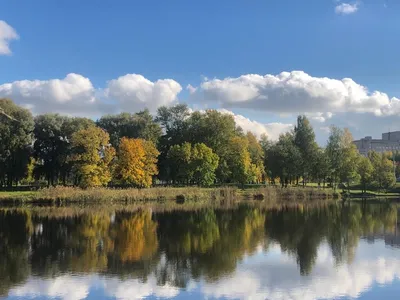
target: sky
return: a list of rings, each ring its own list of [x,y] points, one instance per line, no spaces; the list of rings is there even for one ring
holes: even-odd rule
[[[355,138],[370,136],[379,138],[382,132],[400,130],[400,62],[398,55],[400,44],[400,0],[316,0],[188,1],[184,0],[160,1],[99,0],[95,1],[70,0],[66,1],[43,0],[39,1],[0,0],[0,97],[7,97],[37,114],[54,112],[98,119],[101,115],[123,111],[134,112],[147,108],[154,113],[159,106],[186,102],[193,110],[216,109],[233,115],[238,125],[259,135],[266,133],[273,141],[294,125],[298,114],[305,114],[310,118],[320,144],[326,143],[330,126],[348,127]]]

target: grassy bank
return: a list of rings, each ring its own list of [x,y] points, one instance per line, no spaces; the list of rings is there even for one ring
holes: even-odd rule
[[[166,187],[162,187],[143,189],[116,189],[102,188],[84,189],[69,187],[55,187],[53,188],[47,188],[36,191],[24,192],[0,192],[0,201],[9,203],[30,202],[81,202],[114,203],[123,202],[127,203],[153,201],[163,202],[164,201],[174,201],[180,203],[204,201],[237,200],[246,200],[275,201],[279,200],[288,201],[329,200],[338,199],[340,194],[328,189],[324,190],[311,188],[295,188],[261,187],[257,188],[240,190],[235,187],[202,188],[198,187],[184,187],[180,188]]]

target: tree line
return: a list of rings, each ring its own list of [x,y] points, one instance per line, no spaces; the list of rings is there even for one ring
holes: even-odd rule
[[[349,130],[332,127],[326,147],[321,149],[316,142],[314,130],[306,116],[299,116],[294,129],[280,136],[278,141],[272,143],[265,134],[259,138],[236,125],[233,116],[213,110],[192,112],[185,104],[159,108],[156,115],[152,116],[148,110],[138,112],[102,116],[96,121],[86,118],[65,116],[58,114],[46,114],[34,116],[28,110],[17,105],[9,99],[0,99],[0,186],[7,186],[36,183],[45,181],[47,185],[72,185],[87,187],[112,185],[119,186],[149,187],[155,183],[187,185],[238,184],[270,182],[284,187],[290,184],[305,184],[309,182],[328,183],[334,187],[341,183],[361,182],[365,188],[373,184],[382,189],[390,188],[395,182],[392,164],[388,154],[378,154],[373,152],[366,158],[359,155]]]

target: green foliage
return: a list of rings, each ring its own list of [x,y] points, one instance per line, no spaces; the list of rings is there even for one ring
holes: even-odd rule
[[[179,183],[189,183],[193,182],[199,185],[207,186],[213,184],[215,180],[215,172],[218,165],[219,157],[208,147],[202,143],[198,143],[192,146],[188,142],[181,145],[175,145],[171,147],[168,153],[168,163],[170,175],[173,181]]]
[[[107,115],[100,118],[97,122],[97,126],[105,130],[109,133],[110,137],[110,141],[113,147],[118,147],[120,141],[122,137],[133,138],[139,138],[147,140],[157,144],[162,132],[161,131],[161,127],[154,121],[152,116],[147,109],[134,114],[127,113],[123,113],[116,115]]]
[[[32,115],[29,110],[22,108],[18,106],[8,99],[0,99],[0,181],[0,185],[6,185],[10,186],[17,183],[26,176],[27,168],[30,160],[31,148],[33,137],[32,133],[34,124]]]
[[[393,162],[387,158],[387,157],[384,153],[380,154],[375,152],[369,152],[369,158],[373,166],[374,170],[372,174],[372,178],[375,185],[381,190],[386,190],[394,186],[396,182],[396,178],[395,176]]]
[[[216,178],[215,174],[216,168],[217,170],[219,158],[217,154],[213,153],[213,150],[202,143],[198,143],[193,146],[191,156],[190,166],[193,175],[193,179],[196,184],[204,186],[208,186],[214,183]]]
[[[306,179],[310,176],[314,169],[314,164],[316,157],[318,154],[318,146],[315,140],[315,136],[314,131],[307,117],[303,115],[304,116],[298,116],[297,121],[297,125],[294,130],[294,143],[297,147],[301,155],[301,160],[297,163],[299,167],[301,174],[303,178],[303,183],[306,184]]]
[[[368,186],[372,183],[374,168],[369,158],[363,156],[359,158],[358,171],[359,176],[360,174],[360,182],[362,186],[363,190],[363,192],[366,192]]]

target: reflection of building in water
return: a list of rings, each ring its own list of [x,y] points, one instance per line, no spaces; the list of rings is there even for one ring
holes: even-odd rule
[[[400,131],[396,131],[394,132],[382,133],[382,139],[374,139],[370,136],[368,136],[359,140],[355,140],[353,143],[357,146],[357,148],[362,155],[367,155],[369,151],[384,152],[396,150],[400,150]]]

